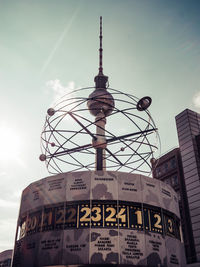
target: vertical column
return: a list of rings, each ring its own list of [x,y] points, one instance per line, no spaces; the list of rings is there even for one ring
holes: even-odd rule
[[[99,112],[96,117],[95,119],[96,129],[96,134],[97,140],[94,140],[94,146],[98,146],[96,148],[96,169],[97,171],[101,170],[105,170],[106,166],[105,153],[106,144],[105,133],[105,128],[106,120],[105,116],[103,112]]]
[[[142,194],[143,210],[144,220],[146,223],[144,226],[144,231],[146,232],[145,237],[145,242],[147,262],[147,266],[152,266],[157,264],[157,266],[161,265],[161,266],[165,264],[166,251],[165,238],[163,234],[164,231],[163,226],[162,205],[162,196],[160,190],[159,182],[155,179],[150,179],[147,177],[141,175],[141,188]],[[147,206],[150,205],[150,207]]]
[[[83,226],[90,223],[90,209],[89,202],[90,198],[91,178],[91,172],[75,172],[68,174],[66,184],[66,199],[65,216],[63,246],[63,265],[80,265],[89,263],[89,238],[90,228]]]
[[[118,186],[119,198],[122,202],[127,200],[132,202],[132,201],[137,203],[131,204],[124,207],[126,215],[125,218],[128,222],[128,228],[120,228],[119,242],[120,260],[120,264],[141,265],[147,266],[145,241],[144,226],[142,218],[142,199],[141,186],[140,175],[136,174],[118,173]],[[122,208],[123,210],[123,203]]]
[[[92,216],[91,224],[92,223],[90,242],[90,264],[119,264],[119,249],[118,244],[119,233],[116,227],[117,223],[117,211],[118,209],[117,204],[118,190],[117,177],[115,172],[109,172],[97,171],[93,173],[91,183],[91,199],[93,203],[91,216]]]

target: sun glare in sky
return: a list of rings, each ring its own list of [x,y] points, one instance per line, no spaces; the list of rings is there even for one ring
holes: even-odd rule
[[[1,125],[0,128],[0,161],[16,160],[19,157],[21,149],[22,141],[19,135],[16,130],[10,127],[3,125]]]

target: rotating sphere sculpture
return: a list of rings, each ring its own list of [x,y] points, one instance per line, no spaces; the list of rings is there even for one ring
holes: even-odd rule
[[[158,135],[156,126],[147,108],[151,105],[151,100],[148,96],[140,99],[132,95],[124,93],[118,90],[109,88],[105,89],[96,89],[93,87],[89,87],[76,90],[67,94],[56,103],[55,106],[48,109],[45,124],[41,136],[41,145],[42,153],[39,160],[46,162],[46,166],[50,174],[83,170],[96,170],[96,152],[99,146],[104,149],[103,160],[106,162],[103,170],[121,171],[133,173],[138,173],[149,174],[151,170],[150,160],[158,148]],[[100,129],[98,136],[102,140],[97,143],[97,133],[96,128]],[[97,123],[98,121],[106,123],[106,129]],[[104,130],[101,137],[101,130]]]

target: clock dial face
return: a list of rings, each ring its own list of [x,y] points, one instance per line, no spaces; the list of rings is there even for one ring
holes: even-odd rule
[[[157,130],[154,122],[148,110],[140,111],[137,108],[139,99],[136,97],[117,90],[108,88],[105,94],[105,104],[104,101],[104,93],[100,96],[94,97],[94,92],[95,88],[83,88],[74,91],[63,97],[52,107],[48,109],[45,124],[41,136],[42,159],[45,161],[49,172],[53,174],[63,172],[83,170],[95,170],[96,161],[96,152],[98,147],[103,147],[103,152],[102,156],[106,163],[106,170],[142,173],[147,174],[151,172],[150,158],[154,157],[159,144]],[[102,135],[102,129],[101,122],[98,127],[93,115],[99,112],[88,111],[88,103],[90,103],[90,107],[94,108],[93,102],[95,102],[102,113],[101,106],[110,105],[114,105],[109,109],[113,112],[106,113],[104,117],[101,116],[101,120],[104,120],[105,128]],[[108,96],[113,100],[108,102]],[[87,97],[92,95],[92,98]]]

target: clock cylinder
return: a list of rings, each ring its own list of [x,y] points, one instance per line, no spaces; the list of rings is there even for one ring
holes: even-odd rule
[[[170,186],[160,181],[142,175],[108,171],[87,171],[83,172],[65,173],[49,177],[36,181],[25,188],[22,194],[14,252],[12,267],[66,266],[75,265],[79,266],[113,264],[121,266],[185,266],[184,259],[183,244],[181,239],[180,218],[177,195]]]

